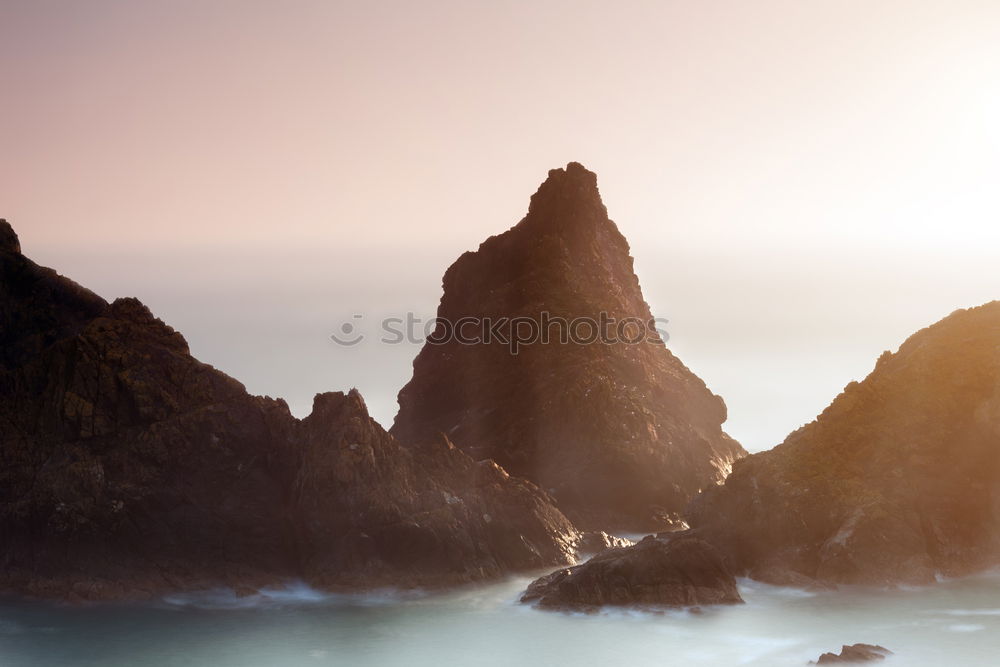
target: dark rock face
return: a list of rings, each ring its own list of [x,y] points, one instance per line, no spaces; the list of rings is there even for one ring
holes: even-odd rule
[[[475,462],[444,438],[416,449],[403,448],[369,416],[358,392],[347,394],[322,394],[315,398],[313,411],[300,425],[301,463],[295,481],[295,520],[305,575],[310,581],[327,588],[387,586],[401,587],[446,585],[498,577],[513,570],[542,567],[568,561],[578,537],[572,525],[534,484],[511,477],[491,460]]]
[[[820,656],[816,664],[850,663],[869,662],[879,660],[884,660],[887,656],[892,654],[892,651],[880,646],[860,643],[852,645],[844,645],[839,655],[828,652]]]
[[[21,252],[19,239],[10,224],[4,219],[0,219],[0,251],[16,253]]]
[[[665,538],[649,536],[633,546],[610,550],[574,567],[557,571],[533,582],[522,597],[522,602],[534,603],[543,608],[566,610],[592,610],[605,606],[676,607],[742,603],[734,577],[715,548],[698,538],[685,534]]]
[[[739,461],[724,486],[711,489],[692,503],[688,518],[695,531],[725,552],[738,570],[772,583],[800,585],[810,582],[879,585],[931,583],[936,573],[959,575],[995,565],[1000,561],[1000,301],[958,312],[907,339],[896,354],[885,353],[865,381],[851,384],[814,422],[793,433],[777,448]]]
[[[577,532],[543,492],[530,483],[512,479],[490,461],[478,464],[443,440],[418,449],[406,449],[370,419],[359,394],[318,395],[313,414],[301,422],[292,417],[283,401],[249,395],[241,384],[191,356],[184,337],[156,318],[135,298],[111,303],[25,258],[7,242],[0,252],[0,522],[0,590],[56,597],[130,597],[222,584],[245,590],[297,576],[322,586],[358,589],[370,586],[435,586],[495,577],[511,570],[569,563]]]
[[[608,216],[597,189],[595,174],[572,162],[564,169],[554,169],[532,198],[527,216],[509,231],[486,240],[476,252],[465,253],[445,273],[438,317],[451,322],[500,322],[505,318],[527,318],[519,332],[530,338],[532,321],[549,334],[549,343],[524,344],[515,356],[504,339],[481,342],[474,323],[461,331],[472,345],[447,338],[447,330],[439,324],[437,344],[426,344],[414,362],[414,377],[399,393],[400,409],[391,432],[404,442],[425,443],[443,433],[475,458],[494,458],[514,475],[527,477],[552,494],[560,508],[579,526],[589,529],[658,530],[702,488],[721,481],[744,450],[720,429],[726,418],[726,406],[656,338],[642,336],[652,316],[642,296],[627,243]],[[632,343],[584,343],[605,314],[607,339],[617,334],[618,323],[636,318],[621,330]]]

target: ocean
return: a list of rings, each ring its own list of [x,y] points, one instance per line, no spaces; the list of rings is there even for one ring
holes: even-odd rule
[[[1000,651],[1000,571],[967,578],[947,580],[928,587],[885,590],[853,589],[813,592],[769,586],[747,580],[739,582],[746,605],[688,610],[608,610],[590,615],[542,611],[517,603],[519,594],[531,579],[527,576],[440,594],[384,592],[360,596],[328,595],[297,584],[242,599],[223,590],[177,595],[146,603],[74,605],[9,599],[0,600],[0,667],[180,667],[279,667],[336,665],[392,667],[436,667],[593,665],[666,666],[733,665],[802,666],[841,645],[859,642],[880,644],[894,651],[886,666],[995,665]]]

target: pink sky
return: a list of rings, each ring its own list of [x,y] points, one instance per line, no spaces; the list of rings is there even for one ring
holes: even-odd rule
[[[27,254],[110,297],[136,294],[187,336],[196,355],[243,380],[253,392],[285,396],[300,415],[317,391],[359,386],[382,423],[392,422],[395,391],[408,379],[414,347],[337,350],[326,338],[350,314],[434,313],[443,271],[460,253],[517,222],[546,170],[576,159],[597,173],[608,210],[632,244],[637,270],[655,314],[671,319],[671,346],[730,406],[729,430],[752,450],[771,446],[820,411],[847,382],[867,374],[879,353],[952,310],[1000,297],[1000,6],[995,1],[679,2],[138,2],[5,2],[0,8],[0,215],[13,222]]]

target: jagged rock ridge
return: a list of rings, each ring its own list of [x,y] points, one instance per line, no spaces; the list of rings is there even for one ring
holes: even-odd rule
[[[656,338],[635,344],[561,343],[562,329],[554,328],[549,344],[525,344],[515,356],[503,340],[469,346],[458,341],[425,345],[414,362],[413,378],[399,393],[400,408],[391,432],[405,442],[425,442],[443,433],[475,458],[492,457],[512,473],[533,480],[554,495],[560,508],[581,527],[592,529],[661,529],[701,489],[722,480],[735,460],[746,452],[720,429],[726,418],[726,406]],[[598,321],[602,313],[618,322],[631,317],[646,325],[653,317],[642,295],[627,242],[607,215],[596,185],[596,176],[575,162],[562,169],[554,169],[532,198],[527,216],[513,228],[484,242],[476,252],[466,252],[445,273],[438,317],[453,323],[469,317],[481,322],[520,317],[540,321],[544,314],[569,322],[579,317]]]
[[[933,583],[939,575],[958,576],[1000,565],[1000,301],[957,312],[909,338],[894,355],[886,351],[864,382],[852,382],[816,420],[793,433],[777,448],[739,460],[724,485],[712,487],[694,499],[686,514],[692,528],[657,538],[667,544],[697,544],[696,550],[638,552],[650,538],[635,547],[613,550],[580,565],[543,577],[530,586],[524,598],[548,606],[577,609],[609,604],[636,604],[646,596],[680,600],[690,593],[684,584],[697,580],[705,583],[696,589],[724,602],[729,585],[725,571],[780,585],[826,589],[841,584],[885,586]],[[857,644],[838,656],[826,653],[820,663],[883,658],[886,650]],[[714,559],[722,564],[706,579],[705,565]]]
[[[496,577],[512,570],[568,563],[577,532],[543,492],[529,482],[511,478],[492,461],[475,462],[443,438],[406,449],[372,420],[357,392],[318,395],[311,416],[299,422],[283,401],[249,395],[240,383],[192,357],[182,336],[158,319],[135,298],[110,302],[24,257],[11,226],[0,221],[0,504],[0,590],[64,598],[136,597],[171,590],[212,586],[257,587],[295,577],[329,588],[437,586]]]
[[[721,548],[739,572],[779,584],[808,585],[812,582],[879,585],[932,583],[937,575],[961,575],[1000,564],[1000,301],[957,312],[910,337],[895,354],[883,353],[872,373],[863,382],[852,382],[815,421],[792,433],[781,445],[738,462],[724,486],[709,490],[693,503],[688,517],[694,532]]]

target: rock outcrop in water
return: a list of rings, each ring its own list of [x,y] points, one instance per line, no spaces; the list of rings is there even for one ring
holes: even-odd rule
[[[554,169],[532,198],[527,216],[513,228],[482,243],[477,251],[464,253],[446,272],[437,316],[454,328],[439,323],[435,342],[426,344],[414,362],[414,376],[399,394],[400,409],[391,432],[404,442],[423,443],[444,434],[475,458],[493,458],[512,473],[536,482],[556,499],[558,506],[578,525],[587,529],[659,530],[668,527],[696,492],[725,478],[733,461],[745,454],[741,447],[721,430],[727,412],[724,402],[678,360],[648,328],[652,317],[634,272],[628,244],[608,216],[597,189],[596,176],[575,162],[562,169]],[[513,355],[512,338],[537,340],[546,331],[550,342],[522,343]],[[486,333],[484,322],[495,326]]]
[[[860,644],[846,645],[842,646],[841,652],[838,655],[830,652],[822,654],[815,664],[829,664],[869,662],[883,660],[893,652],[881,646],[859,643]]]
[[[0,590],[63,598],[135,597],[164,591],[222,585],[247,589],[296,577],[327,588],[437,586],[496,577],[512,570],[567,564],[578,533],[534,484],[513,478],[491,461],[475,462],[443,438],[407,449],[370,418],[358,393],[318,395],[311,416],[297,421],[283,401],[249,395],[240,383],[191,357],[185,339],[133,298],[110,302],[22,256],[15,232],[0,220],[0,533]]]
[[[535,603],[542,608],[562,610],[589,611],[605,606],[674,607],[743,603],[734,576],[714,547],[695,537],[680,534],[666,537],[648,536],[633,546],[612,549],[594,557],[582,564],[555,572],[533,582],[522,597],[522,602]]]
[[[723,551],[737,570],[771,583],[801,585],[814,581],[836,584],[890,585],[931,583],[937,574],[959,575],[1000,564],[1000,301],[958,312],[910,337],[895,354],[885,353],[865,381],[852,383],[815,421],[795,432],[775,449],[740,460],[723,486],[711,489],[693,503],[688,517],[694,532]]]
[[[358,393],[324,394],[316,397],[312,413],[301,422],[295,444],[301,447],[301,461],[294,482],[294,523],[302,556],[302,568],[310,582],[328,588],[391,586],[395,587],[434,586],[494,578],[511,571],[568,562],[579,538],[574,528],[537,487],[524,480],[511,477],[492,460],[474,461],[445,439],[412,449],[403,448],[369,416]]]

